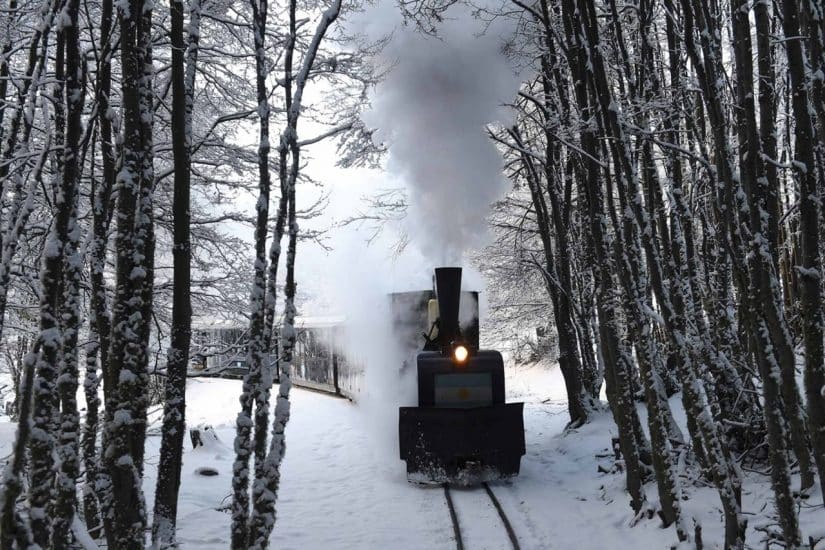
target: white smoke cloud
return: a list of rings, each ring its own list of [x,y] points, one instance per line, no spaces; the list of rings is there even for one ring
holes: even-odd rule
[[[490,204],[502,195],[506,188],[501,156],[487,135],[485,128],[488,124],[506,120],[511,116],[501,105],[511,101],[517,92],[519,79],[501,51],[502,36],[506,29],[487,29],[486,34],[477,34],[483,29],[465,7],[455,7],[438,29],[438,38],[425,35],[408,26],[396,31],[383,56],[392,67],[386,78],[375,90],[372,110],[364,116],[368,124],[378,129],[378,136],[390,146],[386,169],[407,187],[410,205],[406,221],[411,240],[432,262],[442,265],[460,265],[466,249],[483,245],[486,235],[486,220]]]
[[[332,264],[336,266],[335,276],[328,278],[322,292],[331,312],[346,312],[346,322],[340,344],[348,363],[358,370],[363,369],[356,398],[363,430],[371,435],[370,441],[374,451],[382,456],[388,475],[397,477],[403,474],[398,462],[398,407],[417,405],[417,383],[414,366],[403,368],[405,360],[409,362],[409,350],[403,349],[394,333],[390,308],[390,294],[401,290],[424,289],[429,288],[429,270],[421,260],[408,255],[392,259],[386,249],[379,246],[366,247],[360,235],[353,234],[329,255]]]

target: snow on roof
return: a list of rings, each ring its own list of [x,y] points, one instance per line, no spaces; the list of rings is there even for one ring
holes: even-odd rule
[[[341,315],[331,315],[327,316],[297,316],[294,325],[299,328],[325,328],[342,325],[346,322],[346,317]],[[196,321],[193,319],[192,330],[227,329],[247,329],[249,325],[247,321],[238,321],[223,319],[200,319]]]
[[[203,318],[201,319],[192,319],[192,330],[217,329],[225,328],[226,329],[231,329],[235,328],[242,329],[248,328],[248,321],[242,321],[227,319],[214,318],[210,319]]]

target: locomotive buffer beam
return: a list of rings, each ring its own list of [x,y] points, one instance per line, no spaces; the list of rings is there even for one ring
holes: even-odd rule
[[[476,408],[438,408],[404,407],[399,409],[399,434],[401,459],[406,461],[408,479],[415,482],[439,484],[448,482],[466,486],[518,476],[521,456],[525,455],[525,446],[523,422],[523,403],[509,403]]]

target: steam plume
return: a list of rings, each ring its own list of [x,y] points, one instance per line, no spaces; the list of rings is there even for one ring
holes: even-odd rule
[[[423,35],[407,28],[395,35],[384,55],[395,64],[385,81],[378,86],[368,122],[378,128],[389,145],[388,170],[407,184],[409,195],[408,231],[412,241],[432,261],[448,265],[460,263],[465,250],[483,243],[489,205],[501,195],[504,189],[501,156],[485,133],[485,126],[506,116],[500,105],[512,99],[517,89],[518,79],[500,51],[499,38],[494,34],[476,35],[477,25],[468,14],[461,14],[455,19],[448,19],[439,29],[439,39]]]

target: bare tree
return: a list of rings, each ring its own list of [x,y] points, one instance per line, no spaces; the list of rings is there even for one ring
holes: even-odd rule
[[[194,0],[190,11],[189,50],[184,40],[184,8],[182,0],[170,0],[171,23],[170,38],[172,50],[172,131],[175,183],[173,206],[174,226],[174,244],[173,253],[174,269],[171,341],[167,360],[163,434],[155,497],[153,528],[153,544],[162,548],[175,547],[175,531],[185,428],[185,404],[186,376],[189,360],[192,309],[190,293],[191,283],[190,203],[191,137],[191,117],[194,89],[195,64],[197,59],[197,40],[201,9],[199,0]]]
[[[147,201],[153,185],[151,125],[151,86],[151,55],[150,40],[151,7],[138,0],[133,0],[119,11],[122,76],[123,143],[121,154],[121,167],[117,177],[118,193],[116,216],[117,222],[116,250],[117,254],[116,292],[112,308],[112,333],[108,358],[111,378],[117,383],[112,401],[106,405],[111,411],[111,419],[107,419],[106,448],[103,453],[111,486],[111,502],[107,508],[112,520],[107,526],[106,537],[111,547],[129,547],[142,545],[146,516],[145,503],[141,486],[146,410],[147,345],[148,329],[146,285],[150,278],[151,233],[147,230],[152,218],[147,219]]]

